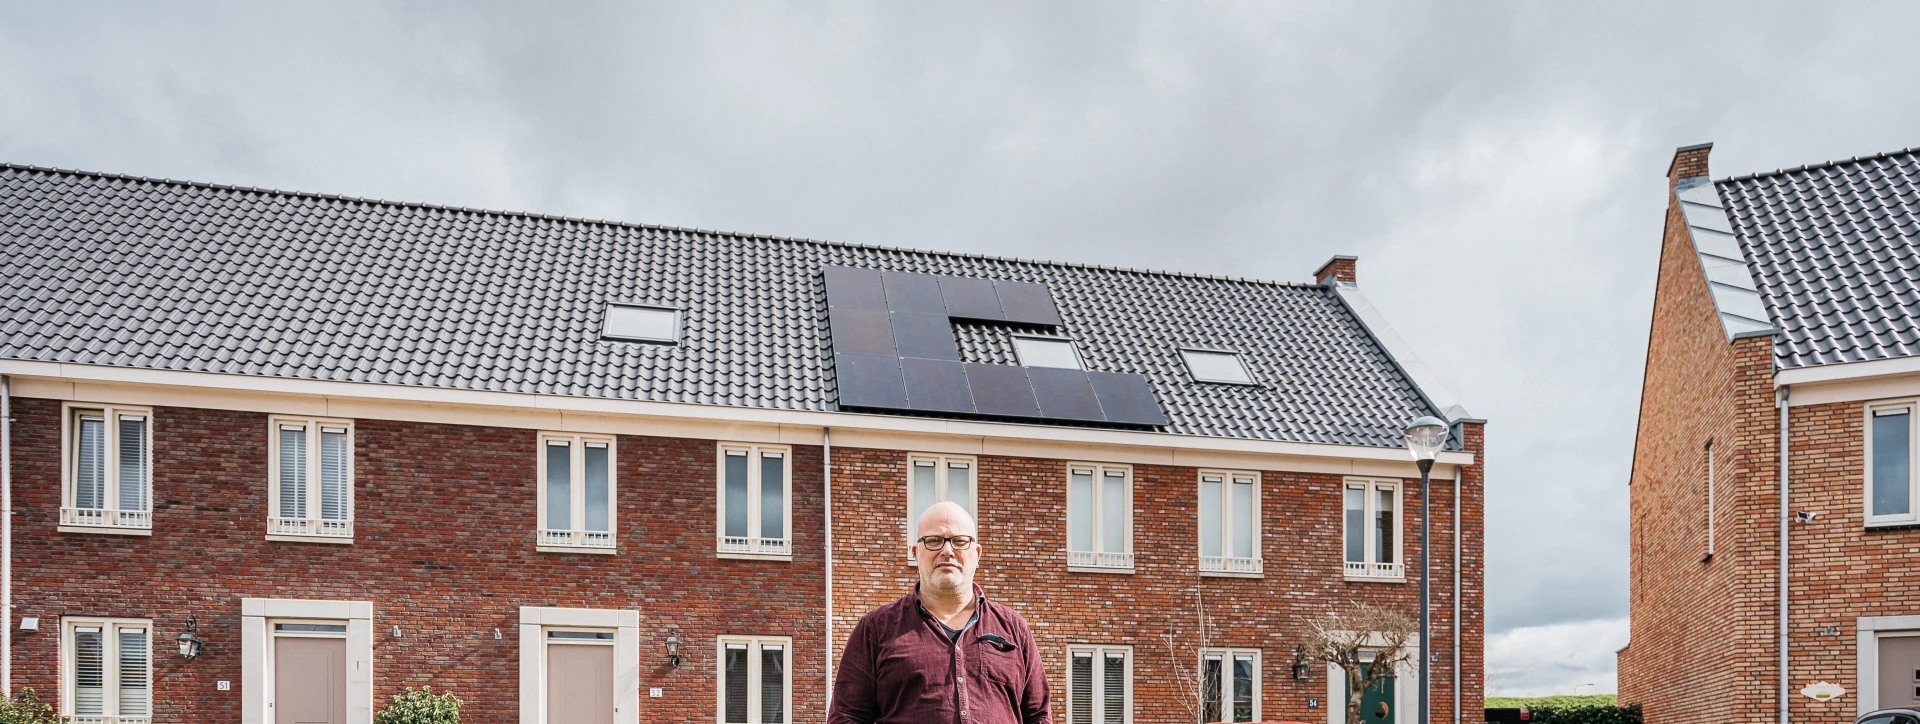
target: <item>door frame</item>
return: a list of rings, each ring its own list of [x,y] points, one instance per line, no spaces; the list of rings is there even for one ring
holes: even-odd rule
[[[373,611],[371,602],[291,599],[242,598],[242,724],[270,724],[273,720],[271,707],[273,694],[272,655],[272,622],[337,622],[346,624],[347,689],[347,720],[349,724],[372,724],[374,711],[372,676]]]
[[[614,632],[614,703],[616,724],[638,724],[640,667],[638,645],[639,612],[634,610],[532,607],[524,606],[519,609],[520,664],[519,669],[520,723],[525,724],[546,724],[547,630],[590,630]]]
[[[1394,697],[1394,721],[1402,724],[1418,724],[1418,699],[1417,690],[1419,638],[1417,634],[1409,637],[1404,648],[1414,654],[1397,670]],[[1327,663],[1326,697],[1323,701],[1328,724],[1345,724],[1345,671],[1336,664]]]
[[[1920,615],[1856,617],[1856,665],[1855,692],[1857,715],[1862,715],[1878,709],[1879,658],[1878,641],[1883,637],[1920,635]]]

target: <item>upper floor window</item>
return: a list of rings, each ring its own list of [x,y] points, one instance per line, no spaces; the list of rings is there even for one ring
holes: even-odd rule
[[[1404,578],[1404,567],[1401,561],[1400,516],[1401,486],[1397,480],[1348,478],[1344,486],[1344,542],[1346,575],[1350,577],[1400,579]]]
[[[1202,651],[1202,722],[1251,722],[1260,720],[1260,651],[1256,649],[1207,649]]]
[[[538,496],[539,534],[537,549],[553,551],[612,552],[615,547],[615,506],[614,438],[610,436],[563,433],[540,433],[539,483]]]
[[[151,531],[152,442],[151,409],[70,403],[63,405],[63,488],[59,530],[66,531],[147,534]]]
[[[1254,381],[1239,354],[1235,352],[1191,349],[1182,349],[1181,354],[1191,376],[1195,381],[1252,385]]]
[[[679,310],[670,308],[622,304],[609,304],[605,311],[602,334],[603,338],[633,341],[660,342],[673,344],[678,342],[681,324]]]
[[[1263,573],[1259,531],[1260,513],[1259,474],[1251,472],[1202,471],[1200,475],[1200,569],[1203,573],[1248,574]]]
[[[1132,724],[1131,647],[1119,646],[1069,646],[1068,717],[1069,724]]]
[[[1068,518],[1067,523],[1069,568],[1102,571],[1133,572],[1131,517],[1132,511],[1131,468],[1126,466],[1070,463],[1068,467]]]
[[[1020,364],[1025,366],[1073,369],[1082,369],[1083,365],[1071,340],[1060,338],[1032,337],[1014,336],[1013,341],[1017,358]]]
[[[789,560],[792,552],[791,451],[788,447],[722,443],[720,447],[720,469],[718,497],[718,531],[717,552],[724,556],[776,557]]]
[[[151,714],[151,621],[128,619],[102,619],[68,616],[61,619],[61,715],[77,722],[89,722],[131,724],[146,722]]]
[[[977,519],[975,491],[975,459],[966,457],[913,454],[908,456],[908,497],[909,501],[907,527],[909,545],[919,537],[918,520],[927,509],[938,502],[955,502]]]
[[[720,637],[719,723],[724,724],[785,724],[791,709],[791,639],[786,637],[729,637]]]
[[[1869,409],[1866,449],[1869,459],[1867,524],[1907,523],[1916,521],[1914,501],[1916,497],[1914,426],[1915,405],[1911,402],[1897,405],[1874,406]]]
[[[269,466],[272,478],[269,485],[268,538],[275,539],[350,542],[353,535],[353,449],[351,421],[276,416],[268,418],[272,439],[269,450]]]

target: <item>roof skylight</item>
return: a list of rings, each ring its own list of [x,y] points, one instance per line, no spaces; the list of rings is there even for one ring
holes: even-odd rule
[[[1057,338],[1022,337],[1015,336],[1013,342],[1018,359],[1023,366],[1074,369],[1084,369],[1070,340]]]
[[[1237,352],[1185,349],[1180,351],[1194,381],[1236,384],[1255,384],[1250,373]]]
[[[673,344],[678,342],[680,327],[679,313],[677,309],[621,304],[608,304],[603,320],[602,338],[635,341],[660,342]]]

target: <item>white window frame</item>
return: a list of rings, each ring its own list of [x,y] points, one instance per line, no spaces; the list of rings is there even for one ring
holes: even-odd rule
[[[353,420],[273,415],[268,417],[268,477],[267,540],[276,541],[352,544],[354,535],[356,471],[356,440]],[[305,480],[307,506],[305,518],[280,517],[280,484],[281,452],[280,437],[284,426],[302,426],[306,438],[307,460]],[[322,519],[321,438],[323,429],[344,429],[348,452],[347,460],[346,519],[342,521]]]
[[[1131,645],[1110,645],[1075,644],[1067,646],[1066,671],[1066,723],[1075,721],[1072,662],[1076,653],[1090,652],[1095,663],[1092,679],[1093,691],[1091,699],[1094,707],[1093,720],[1096,724],[1132,724],[1134,717],[1134,651]],[[1125,655],[1124,715],[1121,722],[1109,722],[1104,719],[1105,678],[1102,674],[1107,653],[1121,652]]]
[[[371,724],[374,716],[373,685],[373,605],[367,601],[242,598],[241,626],[242,678],[240,684],[242,703],[242,724],[268,724],[274,721],[274,643],[277,638],[292,636],[329,637],[340,638],[341,634],[317,633],[313,634],[277,633],[275,623],[307,623],[345,625],[347,665],[347,723],[352,724]]]
[[[1866,527],[1897,526],[1920,522],[1920,404],[1908,399],[1907,401],[1866,405],[1863,420],[1863,442],[1864,446],[1862,510]],[[1874,419],[1879,413],[1905,410],[1908,420],[1908,512],[1900,514],[1877,516],[1873,514],[1873,465],[1874,459],[1873,427]]]
[[[613,554],[617,552],[618,524],[617,442],[615,436],[607,435],[542,431],[537,435],[537,552]],[[586,531],[585,450],[591,446],[604,446],[607,451],[607,531]],[[569,499],[570,527],[566,529],[548,528],[548,448],[554,442],[563,443],[569,448]]]
[[[935,503],[945,501],[949,498],[950,466],[964,466],[970,473],[968,500],[962,503],[974,517],[977,525],[979,518],[978,502],[979,498],[980,472],[977,458],[971,456],[910,453],[907,457],[905,471],[905,491],[907,502],[906,539],[908,560],[913,561],[912,546],[916,543],[919,536],[915,511],[921,508],[914,492],[914,471],[917,466],[931,466],[935,471]]]
[[[152,487],[154,460],[153,412],[152,407],[72,402],[64,402],[61,408],[61,456],[62,482],[59,532],[131,535],[151,535],[154,497]],[[117,424],[105,424],[107,446],[103,474],[105,500],[103,508],[82,508],[77,505],[78,444],[80,436],[75,423],[81,413],[99,413],[107,423],[116,423],[123,417],[141,416],[145,424],[145,474],[140,482],[142,499],[146,504],[144,511],[121,509],[119,496],[120,438]]]
[[[1263,663],[1260,648],[1207,648],[1201,650],[1200,681],[1204,710],[1205,664],[1209,657],[1217,657],[1222,661],[1220,685],[1222,718],[1211,720],[1202,720],[1202,724],[1235,721],[1231,718],[1233,671],[1231,665],[1237,657],[1251,655],[1253,664],[1252,691],[1252,722],[1263,721],[1261,704],[1262,696]]]
[[[639,724],[640,677],[641,664],[638,643],[639,611],[631,609],[594,609],[531,607],[519,608],[520,666],[520,724],[566,724],[546,721],[548,631],[559,630],[613,632],[615,658],[614,721],[618,724]]]
[[[64,721],[73,724],[147,724],[152,721],[154,704],[153,673],[156,662],[153,646],[152,619],[75,616],[62,616],[60,623],[60,682],[59,711]],[[98,627],[102,629],[103,715],[78,715],[73,712],[76,701],[77,653],[75,635],[77,627]],[[120,716],[120,642],[119,631],[124,628],[143,629],[148,653],[146,683],[148,715]]]
[[[1132,466],[1119,464],[1080,462],[1069,462],[1064,470],[1063,483],[1070,487],[1072,474],[1078,470],[1090,470],[1093,477],[1093,497],[1091,513],[1094,528],[1091,539],[1096,550],[1103,539],[1103,508],[1104,482],[1109,472],[1120,472],[1125,480],[1126,498],[1124,509],[1124,552],[1072,551],[1072,515],[1070,503],[1066,521],[1067,567],[1069,572],[1133,574],[1134,570],[1134,478]]]
[[[1220,553],[1231,553],[1231,545],[1235,531],[1232,524],[1236,519],[1231,497],[1232,485],[1240,481],[1249,481],[1252,485],[1252,558],[1243,558],[1226,555],[1215,557],[1200,555],[1200,571],[1203,576],[1216,577],[1239,577],[1258,578],[1263,576],[1263,559],[1261,534],[1263,526],[1263,509],[1261,475],[1256,471],[1244,471],[1213,469],[1199,470],[1196,483],[1196,496],[1203,495],[1205,485],[1211,477],[1222,485],[1221,519],[1217,524],[1220,535]],[[1204,551],[1205,522],[1197,526],[1197,535],[1203,536],[1197,551]]]
[[[683,312],[678,308],[652,304],[613,301],[607,304],[603,311],[601,336],[604,340],[657,343],[677,346],[684,327],[685,319]],[[615,307],[651,312],[666,312],[672,316],[671,324],[673,332],[671,337],[653,337],[619,334],[610,329]]]
[[[785,666],[783,672],[785,698],[784,713],[786,722],[794,722],[793,697],[793,673],[795,661],[792,638],[783,636],[752,636],[724,635],[717,638],[715,650],[716,699],[715,724],[725,724],[725,652],[729,644],[746,645],[748,650],[748,724],[761,724],[762,690],[758,684],[762,670],[761,656],[755,655],[768,646],[781,646],[785,657]]]
[[[1248,386],[1259,386],[1259,382],[1247,365],[1245,357],[1239,351],[1193,347],[1184,347],[1179,350],[1183,364],[1194,382]],[[1192,354],[1228,356],[1232,358],[1245,376],[1245,379],[1229,379],[1206,377],[1201,376],[1194,367]]]
[[[1036,367],[1048,369],[1071,369],[1086,370],[1085,360],[1072,339],[1064,337],[1057,337],[1038,335],[1012,335],[1013,343],[1016,359],[1021,367]],[[1071,367],[1061,367],[1050,365],[1031,364],[1021,352],[1019,342],[1023,340],[1059,344],[1064,345],[1073,357],[1075,366]]]
[[[1340,550],[1346,579],[1362,581],[1405,581],[1405,533],[1407,517],[1404,501],[1405,484],[1402,480],[1389,478],[1346,477],[1340,489],[1340,515],[1342,523]],[[1355,486],[1363,486],[1366,492],[1363,498],[1363,562],[1345,561],[1346,529],[1345,494]],[[1394,562],[1384,563],[1374,560],[1377,540],[1376,527],[1373,523],[1377,514],[1377,492],[1382,489],[1392,489],[1395,510],[1393,524],[1395,539],[1393,543]]]
[[[716,558],[791,561],[794,537],[793,514],[793,449],[789,446],[723,442],[717,446],[715,512]],[[747,536],[726,536],[727,484],[727,459],[730,454],[743,454],[747,459]],[[764,537],[760,535],[763,512],[763,462],[768,455],[777,455],[782,462],[782,513],[784,537]]]

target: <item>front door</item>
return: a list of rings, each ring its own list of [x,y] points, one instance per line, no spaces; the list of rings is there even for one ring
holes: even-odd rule
[[[547,720],[548,724],[614,724],[614,648],[611,644],[611,633],[606,642],[588,639],[580,643],[563,643],[551,639],[547,648],[548,679],[547,684],[548,706]]]
[[[1920,636],[1883,636],[1878,639],[1878,708],[1910,708],[1920,704]]]
[[[1395,678],[1389,677],[1378,681],[1363,694],[1361,708],[1361,721],[1367,724],[1393,724],[1397,719],[1398,713],[1395,709]]]
[[[341,637],[275,636],[273,709],[275,724],[346,724],[346,639]]]

